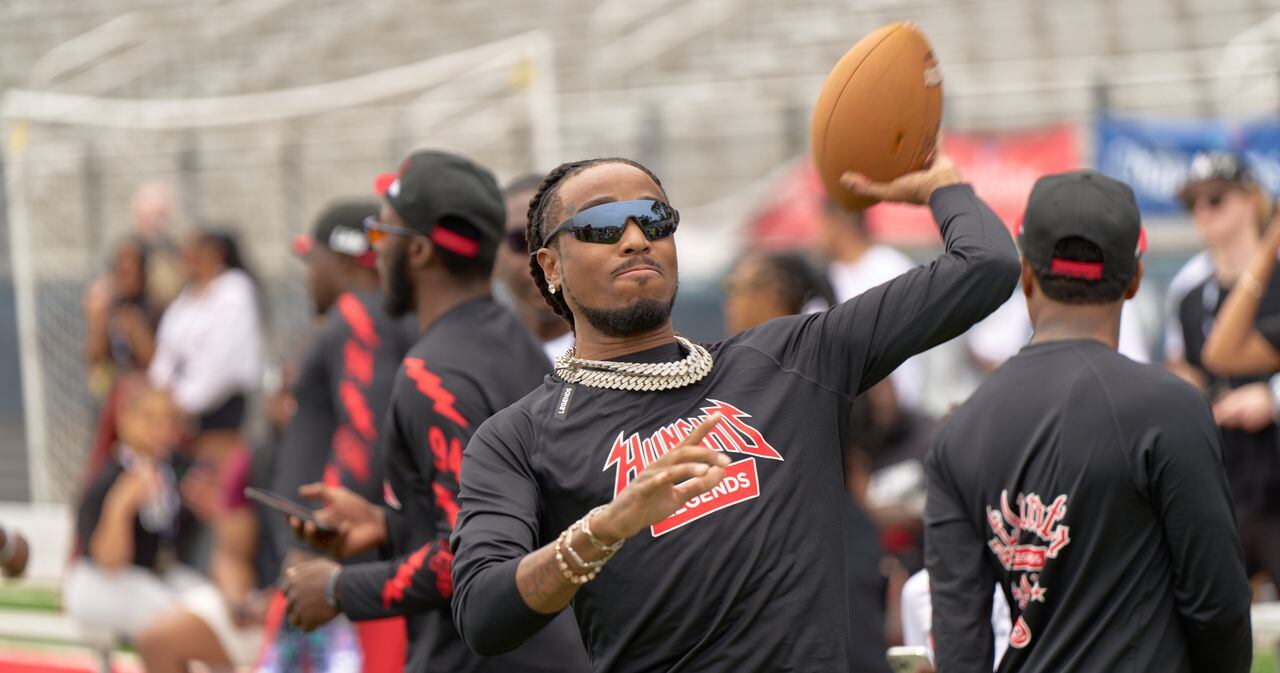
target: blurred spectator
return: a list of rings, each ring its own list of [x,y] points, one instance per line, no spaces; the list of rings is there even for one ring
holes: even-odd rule
[[[355,627],[349,620],[339,618],[308,634],[287,624],[285,604],[273,587],[264,619],[262,645],[253,669],[258,673],[297,673],[309,671],[331,673],[360,673],[364,662]],[[270,441],[255,452],[249,483],[256,486],[270,485],[278,467],[276,453],[283,449],[284,434],[299,407],[293,393],[297,386],[298,368],[291,362],[281,368],[278,376],[269,376],[264,387],[267,391],[267,413],[273,433]],[[255,504],[260,533],[257,571],[260,584],[272,583],[280,575],[281,559],[271,527],[281,517],[277,511]],[[386,658],[403,660],[403,652],[380,653]]]
[[[902,643],[901,595],[904,585],[912,574],[923,567],[922,531],[925,490],[923,458],[938,426],[934,420],[917,412],[902,408],[896,401],[894,387],[883,381],[855,398],[850,416],[850,428],[845,457],[846,484],[878,534],[875,549],[881,558],[879,573],[887,582],[884,605],[886,643],[892,645]]]
[[[146,295],[149,305],[158,310],[167,306],[181,291],[185,282],[180,256],[171,236],[176,200],[175,193],[168,183],[161,181],[143,183],[136,189],[131,203],[134,222],[134,234],[146,252]]]
[[[370,502],[381,502],[384,485],[383,465],[377,448],[397,371],[410,344],[418,338],[419,327],[412,315],[396,320],[386,314],[374,254],[362,227],[366,218],[377,216],[379,205],[372,201],[347,201],[330,205],[317,219],[311,233],[294,239],[294,252],[306,262],[308,291],[316,313],[324,317],[302,358],[294,393],[298,413],[284,430],[280,452],[270,480],[270,491],[295,499],[301,486],[322,480],[329,485],[346,487]],[[357,626],[366,673],[399,670],[403,667],[407,642],[404,620],[397,617],[359,622]],[[296,539],[280,515],[269,518],[274,546],[284,558],[284,571],[314,556]],[[372,553],[351,559],[347,563],[359,563],[377,559]]]
[[[1015,291],[1014,295],[996,311],[965,334],[965,341],[968,352],[984,375],[989,373],[1018,352],[1032,338],[1032,327],[1027,311],[1026,300],[1021,292]],[[1119,352],[1129,358],[1145,364],[1151,362],[1151,356],[1137,311],[1131,304],[1125,304],[1122,314]]]
[[[86,466],[85,478],[90,481],[105,461],[116,440],[116,395],[114,385],[119,376],[147,368],[155,352],[155,331],[160,312],[147,296],[147,249],[139,237],[121,240],[114,249],[108,273],[92,282],[85,291],[83,301],[85,320],[85,348],[89,371],[88,386],[91,393],[101,400],[98,421]]]
[[[799,255],[786,253],[750,253],[739,260],[723,283],[726,333],[731,335],[776,318],[823,310],[834,306],[834,294],[824,274]],[[851,673],[886,672],[890,669],[884,657],[886,584],[880,569],[883,553],[876,528],[852,492],[866,480],[855,477],[849,481],[851,494],[846,514],[846,538],[851,646],[849,650],[849,669]],[[846,464],[856,460],[851,451],[846,454]]]
[[[77,516],[77,557],[69,567],[64,593],[67,613],[84,624],[114,628],[131,638],[167,609],[186,591],[206,583],[195,571],[176,563],[174,545],[178,532],[195,521],[181,503],[176,483],[185,461],[171,453],[181,434],[181,415],[168,393],[150,387],[139,374],[121,381],[118,425],[120,441],[114,454],[82,497]]]
[[[777,317],[825,310],[835,305],[834,293],[827,279],[800,255],[784,253],[759,253],[747,255],[736,264],[723,284],[725,296],[724,307],[727,334],[734,334]]]
[[[255,449],[243,446],[230,457],[222,484],[216,485],[211,522],[215,533],[209,572],[214,584],[200,587],[183,596],[182,604],[148,626],[137,638],[136,646],[148,673],[186,673],[190,662],[198,661],[216,668],[250,665],[256,658],[262,638],[268,603],[265,591],[279,574],[279,557],[267,533],[266,518],[276,513],[247,500],[243,493],[246,486],[265,487],[269,481],[277,443],[296,406],[291,393],[292,378],[286,366],[284,376],[276,376],[274,385],[265,385],[267,416],[271,423],[269,440]],[[188,479],[182,485],[186,492]]]
[[[530,272],[530,259],[526,235],[529,202],[543,179],[541,175],[528,175],[512,181],[503,189],[507,215],[505,241],[500,245],[495,265],[496,294],[512,308],[520,321],[542,345],[552,362],[574,344],[573,334],[567,322],[554,312],[543,297]]]
[[[1202,351],[1202,362],[1207,369],[1220,376],[1245,376],[1268,375],[1280,371],[1280,315],[1272,315],[1258,321],[1258,315],[1266,290],[1272,281],[1280,247],[1280,223],[1272,222],[1248,267],[1227,297]]]
[[[1280,579],[1280,436],[1272,419],[1264,419],[1264,426],[1242,422],[1241,408],[1249,407],[1251,401],[1268,395],[1265,376],[1217,375],[1205,368],[1200,356],[1231,288],[1239,284],[1258,296],[1256,314],[1258,320],[1270,320],[1280,314],[1280,276],[1273,275],[1265,285],[1244,275],[1262,244],[1262,230],[1268,217],[1270,201],[1240,156],[1215,151],[1195,156],[1188,180],[1179,193],[1206,245],[1212,273],[1185,294],[1172,317],[1181,332],[1182,358],[1167,352],[1169,368],[1202,389],[1213,406],[1222,431],[1224,460],[1235,505],[1249,575],[1265,570],[1273,583]]]
[[[24,536],[14,530],[0,528],[0,573],[5,577],[20,577],[25,571],[30,559],[30,550],[28,542]]]
[[[236,238],[230,232],[209,230],[193,233],[184,245],[183,256],[189,284],[167,309],[158,328],[155,354],[148,373],[153,384],[169,391],[180,408],[197,420],[196,456],[217,465],[238,443],[246,409],[246,396],[257,388],[263,373],[263,313],[255,281],[245,268]]]
[[[827,198],[824,203],[822,224],[819,237],[820,252],[829,260],[828,273],[838,302],[844,302],[917,266],[911,259],[891,247],[875,243],[867,228],[864,213],[860,211],[848,211]],[[919,355],[906,361],[893,372],[887,380],[892,382],[898,402],[913,409],[921,409],[924,392],[925,364]]]
[[[155,330],[158,314],[146,296],[147,277],[146,273],[147,255],[145,246],[137,238],[129,238],[117,243],[113,253],[109,273],[93,282],[85,292],[84,305],[86,332],[86,355],[90,369],[90,390],[100,398],[108,393],[116,376],[148,368],[155,348]]]

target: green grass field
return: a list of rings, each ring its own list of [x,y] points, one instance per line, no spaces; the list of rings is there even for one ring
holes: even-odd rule
[[[53,587],[32,586],[20,583],[12,584],[0,583],[0,609],[9,610],[30,610],[44,612],[57,612],[60,608],[60,589]],[[1258,650],[1255,654],[1251,673],[1280,673],[1280,669],[1277,665],[1276,652],[1267,650]]]

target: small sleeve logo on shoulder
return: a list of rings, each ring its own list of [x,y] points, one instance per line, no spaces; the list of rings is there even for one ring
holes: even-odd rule
[[[565,385],[560,396],[556,409],[555,418],[562,420],[567,417],[567,412],[575,387],[572,385]]]

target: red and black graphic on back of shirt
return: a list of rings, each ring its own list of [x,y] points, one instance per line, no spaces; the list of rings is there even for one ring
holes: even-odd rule
[[[1061,524],[1067,513],[1069,497],[1063,493],[1046,504],[1038,493],[1018,494],[1015,499],[1017,510],[1011,507],[1008,490],[1002,490],[998,509],[990,506],[986,508],[987,520],[993,534],[987,545],[1005,570],[1015,573],[1011,591],[1019,609],[1024,611],[1032,603],[1046,603],[1046,591],[1040,584],[1040,573],[1070,542],[1070,527]],[[1023,616],[1019,614],[1010,637],[1010,646],[1021,649],[1030,644],[1033,635]],[[1030,544],[1021,542],[1025,534],[1035,538]]]

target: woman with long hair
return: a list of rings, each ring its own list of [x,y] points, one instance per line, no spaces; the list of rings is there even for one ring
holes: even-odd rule
[[[246,409],[246,398],[262,381],[264,344],[261,303],[257,283],[245,266],[235,234],[225,229],[206,228],[189,235],[182,250],[188,283],[160,320],[155,354],[148,373],[153,384],[171,391],[176,402],[196,423],[196,454],[199,459],[217,464],[238,443]]]

